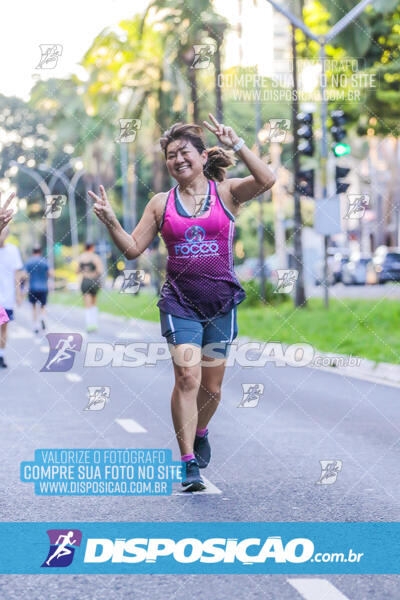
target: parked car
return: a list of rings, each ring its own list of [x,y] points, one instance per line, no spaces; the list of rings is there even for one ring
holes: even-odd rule
[[[343,266],[349,261],[349,257],[340,253],[336,253],[333,255],[328,254],[328,285],[331,286],[342,281]],[[316,267],[317,275],[315,279],[315,285],[321,285],[324,280],[324,261],[322,260],[318,262]]]
[[[332,271],[333,283],[338,283],[342,281],[343,273],[344,270],[349,261],[349,258],[350,257],[336,254],[333,258],[332,263]]]
[[[344,285],[366,285],[367,283],[371,283],[370,273],[373,268],[372,258],[370,257],[354,256],[343,266],[342,281]]]
[[[251,257],[253,258],[248,258],[240,265],[235,266],[235,271],[240,281],[247,281],[258,278],[260,274],[260,263],[258,257]],[[270,277],[271,273],[276,267],[276,262],[275,255],[271,255],[264,261],[265,275],[268,279]]]
[[[388,248],[384,246],[380,246],[376,251],[373,260],[374,269],[376,274],[377,283],[381,284],[390,281],[395,282],[400,281],[400,248]]]

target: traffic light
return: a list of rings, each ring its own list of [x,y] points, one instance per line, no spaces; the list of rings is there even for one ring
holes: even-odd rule
[[[338,143],[333,145],[333,151],[335,155],[335,156],[339,157],[350,154],[351,150],[351,148],[349,144],[342,143]]]
[[[343,127],[346,123],[346,118],[345,118],[343,110],[336,110],[331,112],[331,118],[333,122],[333,125],[330,130],[333,138],[335,142],[339,142],[347,135]]]
[[[313,113],[308,113],[302,112],[296,115],[297,121],[300,125],[299,130],[298,128],[297,133],[300,139],[297,149],[297,152],[306,156],[312,156],[314,152],[313,133]]]
[[[342,141],[346,136],[346,132],[344,127],[346,123],[346,118],[343,110],[336,110],[331,112],[331,117],[333,124],[330,130],[334,143],[332,144],[332,148],[335,156],[340,157],[350,153],[351,149],[350,145],[342,142]]]
[[[296,188],[300,194],[309,197],[314,197],[314,172],[313,168],[308,170],[303,170],[299,171],[298,176],[296,182]]]
[[[338,194],[345,193],[347,190],[350,184],[349,183],[340,181],[342,179],[346,177],[350,171],[350,168],[336,166],[335,173],[336,193]]]

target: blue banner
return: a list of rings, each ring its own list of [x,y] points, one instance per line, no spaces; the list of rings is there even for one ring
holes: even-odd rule
[[[20,468],[21,481],[34,484],[35,494],[41,495],[172,495],[172,482],[180,482],[182,478],[182,462],[172,460],[172,451],[168,449],[37,449],[35,453],[35,460],[22,462]]]
[[[98,523],[92,522],[66,523],[14,523],[0,523],[1,546],[0,551],[0,574],[61,574],[75,573],[86,574],[145,573],[262,574],[400,574],[400,523],[322,523],[210,522],[179,522],[161,523],[135,522]]]

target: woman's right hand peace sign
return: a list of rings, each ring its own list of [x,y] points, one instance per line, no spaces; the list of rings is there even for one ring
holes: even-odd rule
[[[15,196],[15,193],[11,193],[10,195],[3,206],[1,206],[1,193],[0,196],[0,232],[4,229],[11,220],[13,216],[13,210],[9,207],[11,203],[11,202]]]
[[[97,217],[108,227],[112,227],[118,223],[117,218],[108,200],[104,187],[101,185],[99,186],[100,192],[100,196],[96,195],[92,190],[88,192],[89,196],[94,200],[93,210]]]

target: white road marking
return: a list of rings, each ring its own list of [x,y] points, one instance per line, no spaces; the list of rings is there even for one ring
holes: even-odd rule
[[[200,492],[193,492],[193,494],[200,495],[217,495],[222,494],[222,491],[216,486],[206,478],[202,475],[203,480],[206,485],[206,489]],[[172,493],[173,496],[185,496],[192,495],[192,493],[191,492],[177,491]]]
[[[25,359],[22,359],[19,364],[22,366],[24,366],[31,367],[32,365],[30,361]]]
[[[87,332],[82,328],[82,324],[78,326],[74,325],[68,326],[69,325],[64,325],[62,321],[58,320],[48,319],[46,322],[46,330],[43,335],[47,335],[49,333],[77,333],[81,335],[85,339],[87,336]]]
[[[33,338],[34,336],[33,332],[30,331],[24,327],[21,326],[16,324],[12,324],[12,325],[9,329],[9,335],[10,339],[24,339]]]
[[[142,334],[135,332],[124,331],[120,333],[118,333],[116,337],[119,339],[134,339],[144,341],[144,336],[143,332]]]
[[[68,373],[65,375],[68,380],[72,382],[80,382],[82,381],[82,377],[79,375],[75,373]]]
[[[118,424],[129,433],[147,433],[147,430],[134,420],[132,419],[115,419],[115,422]]]
[[[110,313],[102,312],[101,318],[107,320],[120,323],[123,323],[124,319],[126,321],[129,321],[129,318],[123,317],[116,315],[114,315]]]
[[[349,600],[349,598],[342,593],[326,579],[312,578],[292,578],[287,580],[289,584],[297,590],[302,597],[306,600]]]

